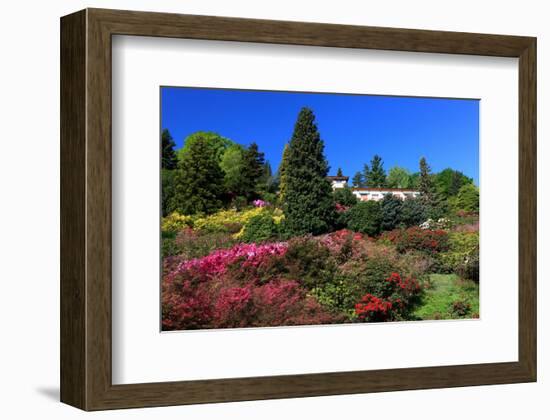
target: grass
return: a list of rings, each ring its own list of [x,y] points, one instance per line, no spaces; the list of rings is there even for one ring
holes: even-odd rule
[[[479,285],[470,280],[464,280],[454,274],[431,274],[429,281],[429,287],[426,287],[424,296],[420,305],[414,312],[414,316],[424,320],[445,319],[465,319],[477,317],[479,313]],[[464,302],[466,310],[462,313],[453,312],[453,302]]]

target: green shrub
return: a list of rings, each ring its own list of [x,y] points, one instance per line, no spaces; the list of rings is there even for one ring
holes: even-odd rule
[[[451,201],[453,208],[458,211],[461,210],[468,212],[479,212],[479,189],[475,185],[471,184],[467,184],[461,187],[455,199]]]
[[[354,307],[355,299],[355,295],[348,289],[344,276],[336,274],[333,278],[331,282],[328,282],[318,287],[311,289],[310,294],[324,307],[331,311],[331,312],[343,314],[350,320],[352,320],[356,318]]]
[[[173,241],[173,244],[171,249],[173,253],[170,255],[180,255],[186,260],[203,257],[215,250],[229,248],[235,244],[237,240],[233,238],[231,234],[223,232],[212,232],[198,231],[190,229],[182,229],[177,235]]]
[[[346,213],[347,225],[350,230],[366,234],[370,236],[375,236],[380,233],[380,229],[382,220],[382,214],[380,204],[375,201],[367,201],[365,202],[361,202],[354,206]]]
[[[281,261],[281,267],[286,277],[298,280],[306,289],[312,289],[317,287],[321,287],[326,283],[332,281],[336,272],[336,263],[328,248],[310,236],[300,237],[289,240],[287,251]]]
[[[381,226],[381,230],[384,231],[393,230],[401,224],[401,214],[403,205],[403,201],[399,198],[391,194],[386,194],[380,202],[380,206],[382,214]]]
[[[338,188],[334,190],[333,195],[335,203],[337,203],[343,206],[349,207],[353,206],[358,203],[357,197],[353,193],[350,188],[346,187],[344,188]]]
[[[267,213],[264,213],[253,217],[247,222],[243,229],[243,233],[238,236],[243,242],[262,242],[273,238],[278,235],[278,227],[275,223],[271,214]]]
[[[352,306],[357,302],[367,293],[380,296],[385,289],[386,284],[386,280],[392,273],[397,271],[398,267],[392,259],[382,255],[380,256],[373,256],[354,260],[350,262],[343,267],[343,283],[349,294],[349,300],[347,304]]]
[[[162,231],[161,236],[161,253],[163,258],[169,256],[177,255],[179,253],[179,249],[175,241],[176,233],[172,231]]]
[[[450,311],[453,316],[458,318],[462,318],[469,314],[471,311],[471,307],[470,303],[464,300],[456,300],[458,301],[454,301],[451,305]]]
[[[441,253],[438,257],[444,271],[453,272],[463,278],[479,281],[479,234],[476,232],[453,232],[449,234],[449,247],[448,251]]]
[[[401,224],[405,227],[416,226],[425,221],[428,217],[428,210],[422,200],[418,198],[408,198],[403,201],[401,209],[401,215],[400,220]]]

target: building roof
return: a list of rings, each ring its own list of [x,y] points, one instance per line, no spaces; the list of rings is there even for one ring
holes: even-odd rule
[[[419,193],[419,191],[417,190],[402,188],[369,188],[359,187],[355,187],[351,189],[353,190],[351,191],[365,192],[379,192],[383,191],[394,192],[404,192]]]
[[[327,176],[327,179],[337,181],[348,181],[349,179],[349,177],[347,176]]]

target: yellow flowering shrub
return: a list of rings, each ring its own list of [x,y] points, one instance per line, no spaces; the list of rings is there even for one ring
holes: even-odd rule
[[[285,217],[283,213],[282,209],[276,208],[273,212],[273,220],[276,225],[278,225],[283,221]]]
[[[178,232],[179,231],[186,227],[193,227],[193,217],[186,215],[182,215],[177,212],[174,212],[163,218],[162,217],[161,227],[162,231]]]
[[[208,216],[202,217],[195,220],[194,225],[194,229],[206,230],[216,232],[226,231],[234,229],[239,229],[247,223],[252,218],[261,214],[267,210],[264,208],[258,207],[242,211],[238,211],[233,209],[229,210],[223,210]]]
[[[271,216],[275,225],[279,225],[284,219],[284,215],[281,209],[276,208],[270,212],[270,216]],[[251,219],[255,216],[251,216],[246,222],[238,232],[233,235],[233,238],[238,239],[243,239],[246,229],[251,227],[249,226],[254,223]],[[258,213],[267,216],[267,211]]]

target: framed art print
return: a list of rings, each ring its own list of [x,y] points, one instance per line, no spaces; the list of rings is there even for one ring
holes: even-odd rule
[[[61,401],[83,409],[93,410],[536,381],[536,38],[91,9],[61,19]]]

